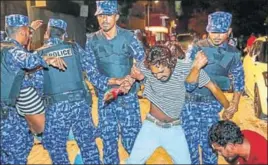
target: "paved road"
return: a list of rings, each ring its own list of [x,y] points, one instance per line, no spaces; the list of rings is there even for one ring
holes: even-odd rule
[[[256,131],[261,134],[267,138],[267,121],[257,119],[254,115],[253,106],[253,101],[246,97],[242,97],[239,107],[239,111],[234,115],[233,121],[237,123],[242,129],[247,129]],[[44,150],[42,144],[35,144],[28,158],[28,164],[52,164],[48,154],[46,150]],[[159,148],[155,152],[146,163],[150,164],[172,164],[172,160],[168,155],[163,149]],[[79,151],[75,141],[69,141],[67,145],[67,151],[68,151],[71,163],[73,163],[75,155]],[[140,100],[141,105],[141,109],[142,119],[144,119],[146,114],[149,109],[149,102],[144,99]],[[95,124],[99,123],[98,122],[96,102],[98,100],[94,97],[93,114],[93,119]],[[124,150],[121,144],[119,144],[120,159],[125,160],[128,156]],[[102,144],[101,139],[96,139],[100,151],[102,150]],[[220,156],[219,160],[219,164],[226,164],[224,160]],[[231,94],[226,94],[229,100],[231,99]],[[102,156],[102,152],[100,152],[101,156]]]

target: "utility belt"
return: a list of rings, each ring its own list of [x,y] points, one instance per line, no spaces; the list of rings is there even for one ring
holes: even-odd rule
[[[0,119],[3,120],[7,119],[9,114],[9,109],[6,107],[2,107],[1,105],[0,110]]]
[[[8,118],[8,116],[10,113],[10,111],[12,111],[10,107],[15,107],[11,105],[11,100],[7,99],[9,100],[1,100],[0,105],[0,120],[4,120]]]
[[[214,96],[210,95],[205,95],[207,96],[202,95],[192,94],[186,93],[185,97],[185,101],[190,102],[211,102],[216,100],[216,98]]]
[[[159,120],[150,114],[148,113],[146,117],[146,120],[156,124],[158,126],[164,128],[171,128],[172,126],[176,126],[181,125],[181,120],[177,120],[170,122],[163,122]]]
[[[46,107],[59,102],[64,101],[74,102],[83,100],[84,99],[88,99],[87,97],[88,95],[87,90],[81,89],[80,90],[70,91],[58,94],[50,95],[48,95],[44,96],[43,100],[44,102],[44,106]]]

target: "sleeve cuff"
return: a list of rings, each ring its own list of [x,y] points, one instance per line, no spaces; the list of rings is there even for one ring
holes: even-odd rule
[[[40,56],[41,65],[42,67],[47,68],[49,67],[45,60],[41,57]]]
[[[198,87],[201,88],[203,87],[210,82],[210,79],[206,79],[208,80],[198,84]]]
[[[185,82],[185,85],[186,91],[191,92],[197,88],[198,84],[197,82],[195,83],[189,83]]]

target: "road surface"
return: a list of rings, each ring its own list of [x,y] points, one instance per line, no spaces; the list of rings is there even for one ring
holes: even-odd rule
[[[234,115],[233,121],[237,123],[242,129],[246,129],[253,130],[261,134],[267,138],[267,121],[259,120],[254,116],[253,105],[253,101],[247,97],[243,96],[240,103],[239,107],[239,111]],[[33,148],[28,158],[28,164],[51,164],[51,161],[47,152],[40,143],[36,143]],[[147,164],[172,164],[172,161],[168,154],[162,148],[158,148],[154,153],[147,162]],[[77,146],[75,141],[69,141],[67,144],[67,150],[69,154],[70,162],[73,163],[76,155],[79,150]],[[149,110],[149,104],[148,100],[144,99],[140,99],[141,109],[142,121],[144,119]],[[97,110],[96,103],[97,99],[95,96],[93,99],[94,104],[93,105],[93,114],[92,112],[94,123],[97,124],[98,122]],[[120,143],[118,144],[120,145],[119,150],[120,160],[125,160],[128,156]],[[102,142],[100,138],[96,139],[100,152],[102,158]],[[221,156],[219,159],[219,164],[227,164]],[[230,101],[232,94],[227,93],[226,95]]]

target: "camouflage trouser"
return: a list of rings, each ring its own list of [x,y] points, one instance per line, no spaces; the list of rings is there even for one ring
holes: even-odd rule
[[[199,149],[198,151],[199,144],[202,149],[202,163],[205,164],[217,164],[217,156],[216,156],[208,142],[208,131],[211,125],[219,121],[219,117],[218,113],[220,112],[222,108],[221,104],[217,101],[207,102],[208,103],[202,102],[188,102],[187,99],[184,108],[182,112],[183,127],[185,131],[186,139],[188,143],[192,164],[200,164],[199,155]]]
[[[114,101],[108,104],[104,105],[102,100],[103,96],[102,94],[98,94],[99,102],[98,106],[99,108],[98,114],[99,112],[99,125],[98,125],[100,136],[103,141],[103,156],[104,164],[119,164],[118,147],[118,143],[119,135],[121,133],[122,143],[127,152],[130,153],[133,147],[136,138],[141,127],[140,107],[139,104],[138,99],[136,94],[129,94],[124,96],[120,96]]]
[[[15,108],[11,107],[8,107],[8,109],[9,113],[7,118],[5,119],[4,120],[1,116],[1,124],[0,151],[1,153],[0,164],[26,164],[27,162],[27,158],[30,152],[33,145],[34,140],[33,137],[30,132],[26,121],[24,117],[20,117],[17,112]]]
[[[70,129],[72,129],[75,139],[77,142],[79,147],[85,164],[98,164],[102,162],[100,162],[99,153],[95,142],[94,127],[91,115],[91,109],[88,105],[85,100],[84,101],[72,102],[65,101],[54,104],[46,109],[46,123],[44,132],[43,137],[43,142],[44,146],[48,151],[53,162],[53,164],[70,164],[67,153],[66,146]]]

